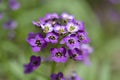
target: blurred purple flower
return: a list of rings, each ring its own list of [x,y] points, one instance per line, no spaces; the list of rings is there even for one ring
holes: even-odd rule
[[[88,66],[90,65],[89,54],[90,54],[87,49],[79,48],[81,49],[74,48],[76,49],[70,50],[68,50],[68,55],[69,53],[70,58],[76,61],[84,61],[82,62]]]
[[[65,80],[64,77],[64,76],[62,72],[57,73],[59,74],[51,74],[51,80]]]
[[[120,0],[109,0],[109,2],[111,2],[113,4],[120,4]]]
[[[20,8],[20,3],[16,0],[9,0],[9,5],[12,10],[16,10]]]
[[[46,45],[46,43],[44,39],[41,35],[40,33],[35,34],[33,33],[29,33],[27,40],[27,41],[31,46],[33,51],[36,52],[38,52],[42,49],[40,48],[44,48]]]
[[[24,65],[24,73],[27,73],[25,74],[30,73],[32,72],[40,66],[41,61],[41,57],[39,56],[31,56],[30,61],[29,63]]]
[[[34,71],[33,67],[31,67],[33,66],[29,64],[25,64],[24,67],[24,73],[27,74],[28,74]]]
[[[64,13],[61,14],[61,17],[65,19],[74,19],[74,16],[72,15],[70,15],[64,12]]]
[[[41,61],[41,60],[40,56],[31,56],[30,61],[30,63],[29,64],[33,66],[35,68],[36,68],[40,65]]]
[[[0,15],[0,20],[3,18],[3,14],[1,12]]]
[[[67,80],[82,80],[77,74],[75,71],[71,73],[73,74],[66,79]]]
[[[17,25],[16,21],[10,20],[8,20],[8,21],[4,23],[3,27],[5,28],[3,29],[7,29],[14,30],[17,26]]]
[[[36,26],[37,27],[41,27],[41,25],[40,21],[35,22],[37,21],[32,21],[32,24]]]
[[[89,43],[90,41],[89,37],[88,37],[86,32],[84,31],[78,31],[76,35],[77,35],[78,39],[79,42],[82,43]]]
[[[116,23],[120,21],[120,15],[118,11],[117,13],[117,11],[113,9],[109,9],[107,13],[108,18],[113,22]]]
[[[52,60],[54,60],[56,62],[60,62],[65,63],[67,60],[66,49],[63,47],[59,47],[61,48],[52,48],[51,51],[51,56]]]
[[[90,54],[93,53],[94,50],[93,47],[92,47],[88,44],[82,44],[81,47],[81,49],[83,49],[87,51],[89,55]]]
[[[54,13],[50,14],[46,14],[46,16],[44,17],[46,20],[50,20],[55,18],[59,18],[58,14],[57,13]]]

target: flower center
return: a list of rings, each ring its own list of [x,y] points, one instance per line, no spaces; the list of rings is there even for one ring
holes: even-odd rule
[[[84,38],[81,34],[79,37],[79,43],[80,41],[80,40],[84,40]]]
[[[66,32],[63,30],[65,29],[60,29],[59,32],[60,33]]]
[[[46,34],[49,30],[49,27],[47,26],[45,26],[44,31]]]
[[[59,74],[56,78],[56,80],[62,80],[62,78]]]
[[[61,80],[61,78],[59,77],[57,77],[56,80]]]
[[[79,50],[78,54],[81,55],[83,55],[83,51],[81,50]]]
[[[35,45],[36,43],[39,48],[41,45],[41,44],[40,40],[36,40]]]
[[[77,79],[73,76],[72,75],[71,80],[75,80]]]
[[[74,26],[70,26],[70,31],[72,31],[76,28]]]
[[[57,52],[55,56],[60,57],[62,57],[62,53],[61,52]]]
[[[38,61],[36,60],[32,62],[33,65],[37,65],[38,63]]]
[[[74,58],[78,56],[78,54],[73,54],[72,57]]]
[[[69,39],[68,41],[70,44],[74,44],[75,43],[73,39]]]
[[[54,40],[55,40],[55,37],[54,36],[50,36],[49,39]]]

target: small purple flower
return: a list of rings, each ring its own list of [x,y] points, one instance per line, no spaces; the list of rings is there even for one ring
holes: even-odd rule
[[[45,19],[48,20],[56,18],[59,18],[58,14],[54,13],[50,14],[46,14]]]
[[[52,48],[51,51],[51,56],[52,60],[54,60],[56,62],[60,62],[65,63],[67,60],[66,49],[63,47],[59,47],[61,48]]]
[[[74,24],[75,24],[79,26],[79,31],[84,31],[85,29],[84,22],[82,21],[73,20]]]
[[[3,29],[8,29],[12,30],[16,28],[17,24],[16,21],[10,20],[9,20],[5,23],[4,23],[3,27],[5,28]]]
[[[27,40],[27,41],[31,46],[33,51],[35,52],[39,52],[40,50],[46,46],[46,43],[44,39],[41,35],[40,33],[35,34],[33,33],[29,33]]]
[[[58,34],[54,33],[50,32],[52,33],[47,33],[46,38],[45,37],[46,42],[50,42],[54,44],[58,42]]]
[[[32,24],[36,26],[37,27],[41,27],[41,22],[39,21],[35,22],[37,21],[32,21]]]
[[[78,31],[77,33],[78,41],[81,43],[89,43],[90,41],[89,37],[88,37],[86,32],[82,31]]]
[[[111,19],[111,22],[115,23],[119,23],[120,19],[120,14],[117,10],[113,9],[109,9],[106,14],[108,17],[110,21]]]
[[[25,74],[33,72],[35,70],[40,66],[41,60],[40,56],[31,56],[30,61],[29,63],[24,65],[24,73],[27,73]]]
[[[3,18],[3,14],[1,12],[0,15],[0,20]]]
[[[24,73],[27,74],[28,74],[34,71],[33,67],[31,67],[33,66],[29,64],[25,64],[24,67]]]
[[[56,33],[63,34],[67,32],[66,29],[66,27],[64,26],[56,25],[54,28],[54,30]]]
[[[59,74],[52,74],[51,76],[51,80],[65,80],[64,77],[64,76],[62,72],[57,73]]]
[[[61,17],[65,19],[74,19],[74,16],[72,15],[70,15],[64,12],[64,13],[61,14]]]
[[[83,60],[84,57],[82,56],[84,55],[82,50],[80,50],[76,48],[72,50],[70,50],[69,48],[68,53],[71,59],[73,59],[77,61],[78,60]]]
[[[36,68],[40,65],[41,61],[41,60],[40,56],[31,56],[30,61],[30,65],[31,65],[35,68]]]
[[[9,5],[12,10],[16,10],[19,9],[20,5],[19,1],[18,3],[17,0],[9,0]]]
[[[43,25],[41,25],[41,26],[43,30],[43,32],[48,33],[48,32],[52,32],[53,30],[53,26],[51,24],[47,23]]]
[[[81,49],[83,48],[79,49],[76,48],[72,50],[68,50],[68,55],[69,53],[70,58],[76,61],[82,61],[84,64],[89,65],[90,65],[89,54],[90,54],[87,49]]]
[[[79,48],[80,48],[80,43],[78,42],[78,38],[75,36],[68,36],[64,37],[61,41],[60,44],[66,44],[68,48],[69,47],[70,49]]]
[[[74,22],[69,22],[66,26],[67,31],[73,33],[78,31],[79,30],[79,26],[78,25],[73,23]]]
[[[83,80],[77,75],[76,71],[75,73],[74,71],[68,80]]]
[[[82,44],[81,47],[81,49],[83,49],[87,51],[89,55],[90,54],[93,52],[93,49],[94,51],[93,47],[92,47],[88,44]]]

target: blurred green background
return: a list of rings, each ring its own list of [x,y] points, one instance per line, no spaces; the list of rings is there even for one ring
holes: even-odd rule
[[[36,32],[36,28],[33,26],[31,22],[38,19],[39,17],[43,17],[45,14],[50,13],[55,13],[53,12],[59,13],[66,12],[75,16],[75,18],[79,20],[83,20],[85,23],[86,28],[88,32],[88,34],[91,39],[91,45],[94,49],[94,53],[91,56],[91,65],[92,66],[88,67],[83,64],[72,62],[67,67],[63,64],[58,64],[61,66],[65,66],[66,68],[61,70],[63,70],[63,71],[66,75],[73,70],[76,70],[79,75],[80,76],[81,76],[83,80],[120,80],[120,60],[119,62],[120,54],[120,7],[120,3],[114,3],[110,1],[112,0],[17,0],[19,1],[21,5],[20,9],[15,11],[9,10],[9,12],[5,9],[9,9],[8,4],[8,0],[3,0],[3,3],[0,4],[0,11],[4,13],[3,19],[1,20],[0,21],[0,80],[48,80],[43,77],[45,76],[49,76],[50,74],[49,70],[50,68],[49,63],[45,64],[46,63],[42,63],[41,65],[36,71],[29,75],[25,75],[23,72],[23,64],[28,62],[31,55],[43,55],[49,53],[46,51],[45,53],[43,52],[39,53],[41,54],[36,54],[32,52],[31,48],[26,41],[27,36],[29,32]],[[8,35],[10,32],[10,30],[7,30],[3,29],[3,24],[8,18],[9,17],[17,21],[18,25],[14,32],[15,33],[15,37],[13,39],[9,39]],[[110,12],[112,10],[113,14]]]

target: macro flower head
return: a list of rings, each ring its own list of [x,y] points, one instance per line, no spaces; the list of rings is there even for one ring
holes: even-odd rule
[[[73,15],[70,15],[66,13],[61,13],[63,14],[59,15],[57,13],[53,13],[51,14],[46,14],[45,17],[37,19],[39,20],[37,21],[32,21],[33,25],[38,26],[41,31],[38,33],[30,33],[28,36],[27,41],[30,45],[31,46],[33,51],[36,52],[40,52],[43,48],[47,47],[48,43],[50,43],[54,46],[52,48],[52,45],[50,50],[49,48],[50,55],[52,60],[56,62],[66,62],[67,58],[70,57],[74,60],[83,60],[83,56],[84,58],[86,54],[89,54],[86,51],[81,48],[82,46],[82,44],[87,44],[91,41],[90,40],[85,29],[85,26],[83,21],[79,21],[75,19]],[[58,45],[62,46],[59,48],[57,48],[53,45]],[[63,46],[65,47],[62,47]]]
[[[44,50],[47,50],[47,53],[50,55],[47,55],[47,59],[48,57],[50,58],[45,60],[51,62],[55,63],[65,63],[67,62],[69,58],[75,61],[82,62],[88,65],[89,65],[90,62],[89,57],[93,50],[89,45],[90,40],[88,36],[88,34],[85,28],[85,25],[83,21],[77,21],[73,15],[66,14],[68,13],[63,13],[60,15],[56,13],[52,13],[54,14],[48,14],[44,16],[46,17],[39,18],[38,21],[34,21],[33,19],[32,24],[37,27],[38,27],[37,33],[32,33],[34,32],[29,33],[27,40],[27,41],[32,48],[32,51],[35,52],[44,52]],[[31,56],[30,62],[28,64],[24,65],[24,72],[26,73],[30,73],[37,69],[41,62],[41,57]],[[57,73],[59,74],[51,74],[51,80],[66,80],[66,78],[64,78],[64,76],[62,72]],[[68,80],[81,80],[81,78],[74,73],[73,73],[71,77],[68,78]],[[53,65],[52,67],[54,68],[54,64],[51,65]],[[52,69],[53,73],[54,71],[54,69]],[[43,62],[45,59],[44,57],[44,59]]]

